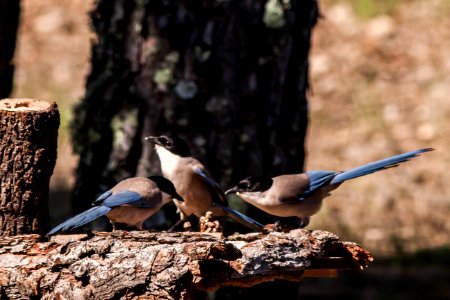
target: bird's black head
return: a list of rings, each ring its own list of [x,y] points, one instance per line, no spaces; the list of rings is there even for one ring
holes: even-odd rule
[[[164,147],[164,148],[173,153],[180,156],[185,157],[191,156],[191,152],[189,147],[187,143],[182,139],[176,136],[170,136],[162,135],[160,136],[150,136],[145,138],[145,140],[157,145]]]
[[[270,188],[273,182],[273,181],[270,177],[262,176],[250,176],[242,180],[234,187],[226,191],[225,194],[243,192],[261,192],[265,191]]]
[[[181,201],[184,201],[182,197],[176,192],[176,189],[172,182],[166,178],[162,176],[150,176],[149,179],[156,183],[161,191],[162,191],[168,194],[174,198]]]

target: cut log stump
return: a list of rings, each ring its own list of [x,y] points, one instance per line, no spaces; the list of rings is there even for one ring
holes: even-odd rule
[[[56,103],[51,103],[33,99],[2,99],[0,103],[0,236],[9,236],[30,233],[45,234],[49,228],[48,205],[49,182],[55,165],[57,149],[57,135],[59,124],[59,114]]]
[[[39,235],[25,235],[5,238],[0,241],[0,296],[5,294],[7,299],[190,299],[194,290],[213,291],[225,286],[247,287],[278,279],[282,279],[299,282],[305,277],[329,277],[335,275],[337,270],[353,268],[364,269],[372,259],[371,255],[361,247],[354,243],[340,242],[337,236],[329,232],[298,229],[283,233],[279,232],[238,234],[225,238],[220,234],[213,234],[190,232],[175,233],[171,232],[117,231],[110,233],[99,233],[75,235],[59,235],[52,237],[50,241],[40,242]]]

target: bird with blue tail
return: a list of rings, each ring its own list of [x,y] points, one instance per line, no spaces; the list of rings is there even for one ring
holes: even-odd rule
[[[329,171],[325,170],[315,171],[309,171],[299,174],[280,175],[272,178],[264,176],[251,176],[244,179],[237,183],[238,184],[224,193],[228,195],[235,194],[242,199],[269,214],[280,217],[296,217],[300,219],[300,228],[309,225],[310,217],[319,211],[321,207],[323,199],[330,195],[331,191],[337,188],[345,181],[397,166],[424,153],[435,150],[431,148],[425,148],[397,155],[384,159],[363,165],[359,167],[345,171]]]
[[[229,207],[224,192],[202,163],[191,155],[190,147],[185,140],[177,136],[171,135],[163,135],[159,136],[149,136],[144,139],[153,144],[160,160],[162,174],[173,182],[177,191],[183,198],[183,202],[174,199],[182,221],[195,216],[199,218],[211,210],[213,217],[227,217],[254,231],[262,231],[263,225],[249,217]]]
[[[115,231],[117,223],[124,224],[142,230],[144,221],[154,214],[165,204],[176,198],[178,202],[184,200],[176,191],[172,182],[163,176],[152,176],[150,177],[135,177],[123,180],[112,188],[101,195],[94,201],[93,207],[71,218],[60,224],[47,233],[47,237],[61,231],[67,231],[84,225],[104,215],[108,217]]]

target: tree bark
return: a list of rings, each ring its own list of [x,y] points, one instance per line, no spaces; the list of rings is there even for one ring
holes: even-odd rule
[[[20,12],[20,1],[0,0],[0,99],[8,97],[12,90],[13,85],[14,67],[13,59],[16,45],[17,29],[18,29]]]
[[[339,242],[338,237],[331,233],[323,231],[310,231],[298,229],[285,233],[278,232],[237,235],[225,238],[218,234],[193,233],[141,232],[130,232],[118,231],[111,233],[96,233],[88,235],[57,235],[47,242],[39,242],[39,235],[29,235],[9,237],[0,240],[0,294],[12,299],[25,298],[64,299],[191,299],[192,293],[198,290],[213,291],[225,286],[249,287],[264,282],[280,279],[300,282],[306,276],[327,276],[329,272],[337,269],[356,268],[364,269],[372,259],[368,252],[354,243]]]
[[[49,228],[48,203],[49,183],[56,160],[57,138],[59,123],[59,114],[56,104],[32,99],[2,99],[0,103],[0,236],[7,236],[20,234],[33,233],[45,234]]]

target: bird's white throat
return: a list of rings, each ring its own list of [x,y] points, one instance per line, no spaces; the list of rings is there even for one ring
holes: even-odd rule
[[[181,158],[181,157],[171,152],[163,147],[159,145],[155,145],[155,149],[159,157],[161,164],[161,169],[164,176],[170,179],[171,175],[174,173],[178,163]]]

